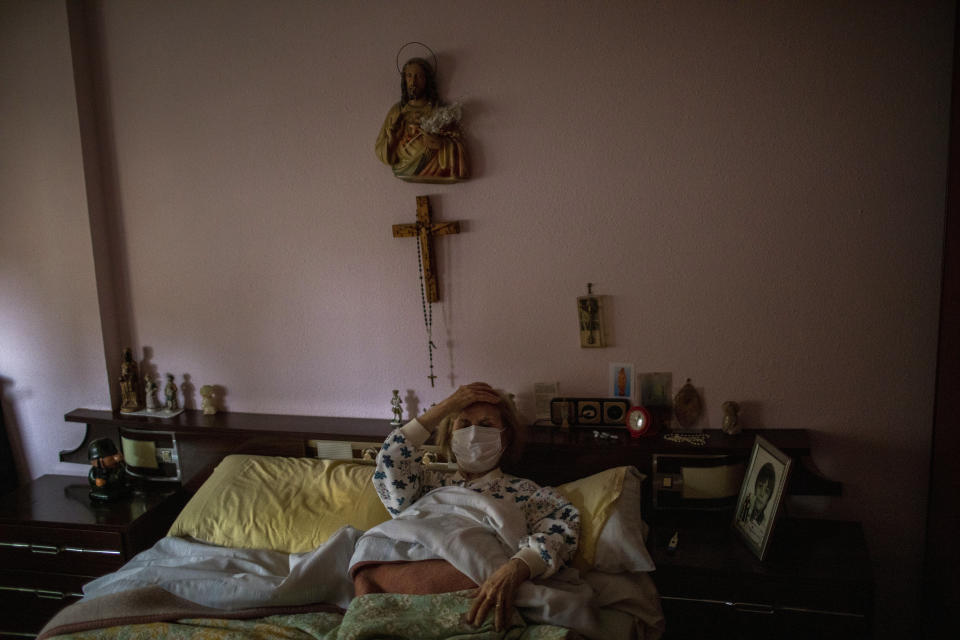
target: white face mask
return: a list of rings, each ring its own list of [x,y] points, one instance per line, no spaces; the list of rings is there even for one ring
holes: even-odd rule
[[[501,440],[501,432],[498,428],[474,425],[454,431],[451,440],[451,448],[461,469],[469,473],[480,473],[488,471],[496,466],[503,451]]]

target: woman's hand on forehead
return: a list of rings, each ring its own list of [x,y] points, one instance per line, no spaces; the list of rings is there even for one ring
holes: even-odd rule
[[[458,414],[470,406],[478,403],[497,404],[501,403],[501,398],[491,386],[484,382],[475,382],[461,386],[450,395],[439,403],[433,406],[420,416],[419,421],[423,427],[432,432],[445,416]]]
[[[500,397],[496,392],[489,384],[482,382],[475,382],[460,387],[443,402],[449,404],[448,410],[452,413],[461,411],[474,404],[479,403],[498,404],[502,401]]]
[[[466,406],[480,402],[492,404],[498,404],[502,400],[495,390],[488,383],[482,382],[475,382],[460,387],[454,395],[458,395],[463,394],[465,400],[470,400]]]

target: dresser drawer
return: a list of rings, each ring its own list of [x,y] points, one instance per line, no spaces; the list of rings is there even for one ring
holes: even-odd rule
[[[36,634],[49,619],[61,609],[79,600],[82,596],[82,585],[90,579],[82,576],[47,573],[0,571],[0,598],[3,614],[0,618],[0,637],[14,637],[18,634]]]
[[[809,640],[813,638],[820,640],[865,640],[871,637],[869,620],[863,615],[804,609],[777,608],[766,604],[662,596],[661,600],[666,620],[666,632],[664,640],[679,640],[720,637],[732,640]]]
[[[747,603],[755,609],[813,611],[844,616],[850,615],[864,617],[869,613],[871,593],[867,585],[851,580],[838,579],[828,583],[798,579],[772,578],[764,576],[738,574],[733,572],[723,573],[708,573],[701,571],[666,567],[653,575],[662,596],[706,602],[719,601],[734,603]]]
[[[125,560],[122,535],[117,532],[16,525],[0,525],[0,565],[6,569],[49,572],[90,576],[98,576],[119,568]]]

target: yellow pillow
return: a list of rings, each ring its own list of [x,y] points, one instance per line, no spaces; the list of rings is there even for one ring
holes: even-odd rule
[[[193,538],[218,545],[242,548],[270,549],[290,553],[304,552],[316,548],[344,525],[366,530],[390,518],[375,491],[372,482],[373,466],[341,461],[269,456],[232,455],[225,458],[187,504],[169,530],[168,535]]]
[[[582,571],[592,568],[595,560],[598,540],[609,517],[623,489],[626,466],[613,468],[560,486],[556,489],[580,511],[581,533],[578,549],[572,561],[573,566]]]
[[[268,549],[292,553],[309,551],[319,546],[341,527],[347,525],[366,530],[390,518],[372,485],[373,466],[344,461],[268,456],[232,455],[224,458],[187,504],[169,530],[168,535],[192,538],[228,547]],[[614,510],[621,506],[639,512],[640,505],[617,504],[622,492],[628,467],[617,467],[556,487],[578,509],[581,517],[581,538],[572,565],[583,571],[593,568],[604,527]],[[622,537],[616,544],[624,544]]]

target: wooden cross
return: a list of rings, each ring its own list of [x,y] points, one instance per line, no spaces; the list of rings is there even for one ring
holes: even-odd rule
[[[460,222],[446,222],[434,223],[431,219],[431,209],[428,196],[416,196],[417,206],[416,223],[393,225],[392,229],[393,237],[419,237],[420,242],[421,260],[426,298],[427,302],[435,302],[439,301],[437,274],[434,268],[434,254],[433,245],[431,240],[433,236],[456,234],[460,233]]]

